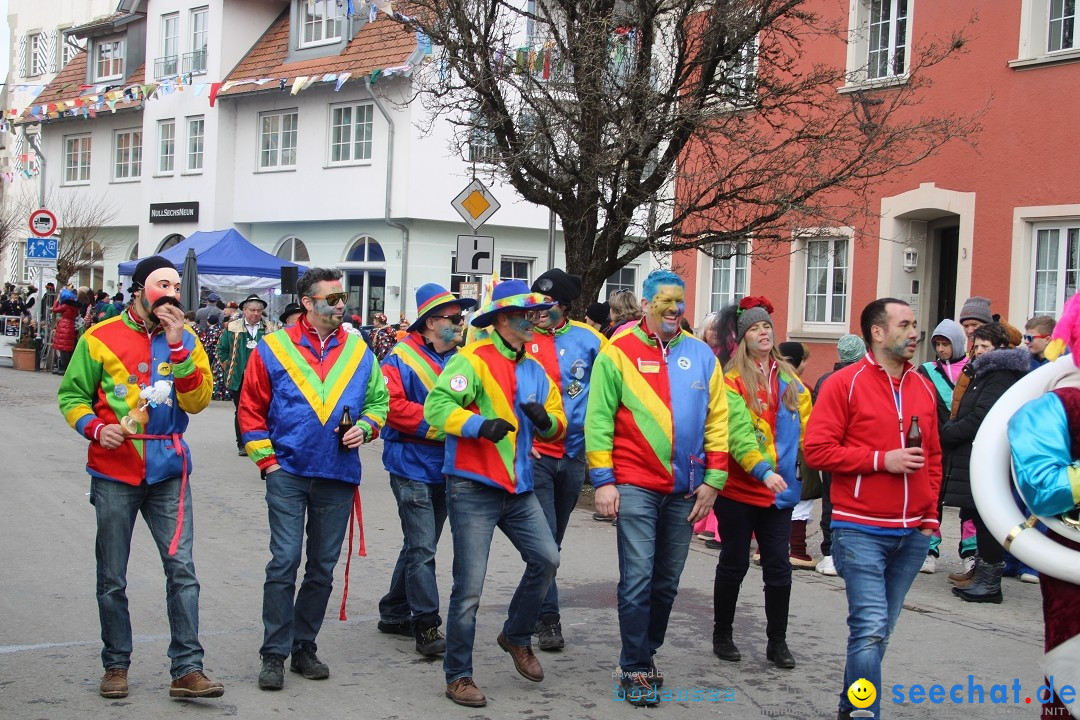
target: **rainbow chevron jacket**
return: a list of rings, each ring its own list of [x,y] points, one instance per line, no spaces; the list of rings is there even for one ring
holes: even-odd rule
[[[584,425],[589,386],[593,364],[606,339],[586,324],[575,321],[568,321],[553,331],[536,330],[532,341],[524,345],[530,355],[539,361],[560,392],[564,410],[567,418],[567,431],[564,439],[553,441],[537,440],[533,446],[540,454],[558,458],[566,457],[575,458],[581,457],[585,451]]]
[[[413,332],[396,344],[382,362],[381,369],[389,394],[389,412],[383,432],[383,466],[389,472],[416,481],[432,484],[442,484],[445,480],[442,470],[445,433],[431,426],[424,418],[424,402],[446,364],[457,351],[453,350],[441,355],[435,352],[418,332]]]
[[[361,483],[359,453],[339,450],[337,428],[345,406],[349,406],[355,424],[367,423],[373,437],[378,435],[387,415],[388,395],[376,358],[360,335],[347,332],[340,327],[323,341],[303,316],[295,325],[266,335],[252,352],[244,378],[238,412],[243,441],[249,455],[262,471],[276,463],[286,471],[297,476],[327,478],[355,484]]]
[[[150,333],[130,307],[127,312],[94,325],[85,331],[79,340],[58,391],[59,407],[70,426],[90,440],[87,469],[92,476],[138,486],[144,480],[149,484],[182,476],[184,457],[172,449],[172,440],[127,440],[114,450],[107,450],[95,441],[104,425],[117,423],[137,405],[142,388],[163,380],[172,382],[170,402],[148,408],[149,421],[139,429],[142,434],[165,435],[182,434],[188,426],[188,414],[201,412],[209,404],[213,390],[213,380],[208,357],[196,335],[186,325],[183,330],[182,347],[171,349],[160,326]],[[181,439],[190,472],[192,466],[186,442]]]
[[[498,333],[492,332],[489,337],[466,346],[450,359],[425,401],[424,416],[428,423],[446,433],[443,473],[470,479],[516,494],[533,491],[531,448],[534,434],[548,441],[560,438],[565,434],[566,420],[558,390],[536,360],[508,346]],[[478,437],[478,430],[485,420],[498,417],[509,420],[517,428],[497,443]],[[529,400],[543,403],[552,422],[546,434],[539,431],[518,408]]]
[[[686,493],[703,482],[721,490],[727,478],[726,454],[728,441],[727,406],[722,369],[708,345],[683,331],[663,347],[656,337],[647,332],[644,320],[614,335],[598,357],[594,366],[585,422],[585,435],[591,482],[595,488],[611,483],[628,484],[663,493]]]

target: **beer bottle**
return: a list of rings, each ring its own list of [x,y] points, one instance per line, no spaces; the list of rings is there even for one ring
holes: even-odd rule
[[[339,449],[345,451],[353,450],[345,444],[344,438],[345,433],[354,425],[349,408],[346,404],[343,409],[343,413],[338,428],[338,439]]]
[[[919,426],[919,420],[918,416],[912,416],[906,437],[905,445],[909,448],[921,448],[923,438],[921,430]]]

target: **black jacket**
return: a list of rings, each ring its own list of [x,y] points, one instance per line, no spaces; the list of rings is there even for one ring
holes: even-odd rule
[[[940,435],[945,458],[943,493],[945,505],[966,509],[976,509],[971,492],[970,461],[973,441],[985,417],[995,402],[1016,382],[1027,373],[1030,367],[1030,353],[1026,348],[997,350],[987,353],[967,364],[963,372],[973,377],[969,386],[961,399],[956,418],[945,423]]]

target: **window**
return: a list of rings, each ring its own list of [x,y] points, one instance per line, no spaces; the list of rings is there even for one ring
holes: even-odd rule
[[[711,273],[710,310],[715,313],[746,296],[747,292],[749,245],[747,241],[717,243],[713,247],[713,253]]]
[[[281,245],[275,253],[276,257],[298,263],[310,262],[310,257],[305,244],[298,238],[294,236],[289,236]]]
[[[114,180],[128,180],[140,178],[141,173],[142,131],[138,129],[118,131],[114,137]]]
[[[365,236],[358,239],[350,249],[345,260],[352,262],[385,262],[385,255],[379,244],[373,237]]]
[[[867,75],[868,79],[875,79],[903,75],[906,70],[907,20],[907,0],[870,0],[869,7]]]
[[[369,104],[331,107],[330,150],[330,164],[355,162],[365,160],[370,160],[372,147],[373,107]]]
[[[733,50],[731,60],[719,64],[716,71],[717,93],[725,101],[732,105],[741,106],[752,104],[754,100],[757,76],[757,53],[758,39],[754,37]]]
[[[47,73],[48,57],[48,36],[43,33],[36,33],[28,36],[28,43],[27,47],[29,76],[38,76]]]
[[[98,41],[96,48],[96,81],[122,78],[123,71],[124,41],[120,39]]]
[[[185,55],[183,73],[204,74],[207,70],[208,27],[209,11],[207,7],[192,9],[190,20],[191,42],[191,52]]]
[[[530,275],[532,260],[527,259],[505,258],[501,258],[499,279],[502,281],[513,279],[521,280],[527,284],[531,284]]]
[[[159,155],[158,174],[172,174],[174,170],[175,156],[175,120],[163,120],[158,122],[158,139]]]
[[[162,240],[158,247],[156,252],[160,253],[177,245],[185,239],[183,235],[173,233],[167,236]]]
[[[179,29],[179,16],[177,12],[167,15],[163,15],[161,19],[161,56],[155,61],[155,77],[160,78],[178,75]]]
[[[335,0],[301,1],[302,12],[301,33],[299,48],[328,44],[340,40],[342,32],[342,11]]]
[[[817,238],[804,241],[805,263],[804,308],[803,319],[804,323],[847,323],[848,263],[848,238]]]
[[[187,118],[188,139],[187,160],[187,170],[190,172],[201,172],[203,168],[204,156],[204,144],[205,122],[203,116]]]
[[[296,166],[297,124],[298,112],[294,110],[260,114],[260,146],[258,164],[259,170],[291,168]]]
[[[65,137],[65,161],[64,184],[79,184],[89,182],[89,178],[91,155],[91,135],[69,136]]]
[[[1054,52],[1075,49],[1074,32],[1076,15],[1075,0],[1050,0],[1049,19],[1049,29],[1047,47],[1048,52]]]
[[[493,164],[497,162],[499,156],[495,138],[493,131],[479,122],[471,130],[469,146],[469,162],[476,163]]]
[[[1059,316],[1066,300],[1076,293],[1080,268],[1080,222],[1074,221],[1050,226],[1044,225],[1035,227],[1034,268],[1034,315]]]
[[[606,282],[604,294],[605,298],[610,297],[611,294],[617,291],[626,290],[636,294],[636,267],[625,267],[618,270],[609,277]]]
[[[64,37],[61,32],[60,51],[60,65],[61,69],[67,65],[82,49],[76,43],[75,39]]]

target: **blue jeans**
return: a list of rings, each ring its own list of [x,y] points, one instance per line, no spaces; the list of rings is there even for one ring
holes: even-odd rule
[[[561,553],[561,544],[572,512],[576,506],[584,481],[586,466],[584,458],[574,458],[568,457],[556,458],[543,455],[534,462],[533,477],[535,494],[541,505],[556,543]],[[540,610],[540,617],[552,615],[556,617],[560,615],[557,586],[555,579],[553,579]]]
[[[104,668],[129,667],[132,650],[132,633],[126,592],[127,582],[126,575],[134,526],[137,515],[141,513],[157,546],[166,577],[166,604],[171,636],[168,654],[171,660],[171,674],[174,679],[203,668],[203,649],[198,639],[198,610],[200,586],[196,577],[192,554],[193,540],[193,513],[189,483],[184,496],[184,519],[176,555],[168,556],[168,550],[175,531],[180,498],[181,478],[174,478],[150,485],[145,483],[136,487],[115,481],[92,478],[90,500],[95,509],[97,524],[96,550],[97,568],[97,596],[103,646],[101,657]]]
[[[355,486],[336,480],[296,476],[278,469],[266,476],[266,497],[269,519],[271,561],[267,564],[263,595],[264,640],[259,654],[286,656],[301,647],[315,651],[315,639],[321,627],[332,588],[333,572],[339,558],[343,540],[350,519]],[[307,537],[305,573],[299,592],[294,592],[305,531],[305,516]]]
[[[898,619],[906,594],[916,577],[929,549],[930,537],[916,530],[902,536],[872,534],[857,529],[833,527],[833,557],[837,572],[844,579],[848,605],[848,622],[849,632],[844,682],[840,697],[839,711],[854,710],[847,697],[847,691],[851,684],[860,679],[866,679],[878,689],[877,699],[869,709],[880,719],[880,701],[882,694],[881,665],[889,639]]]
[[[629,485],[619,485],[619,507],[616,527],[620,577],[618,585],[618,611],[622,646],[620,664],[622,672],[648,671],[652,663],[652,656],[663,643],[670,614],[690,545],[692,526],[687,520],[694,505],[694,497],[687,498],[680,494],[665,494]]]
[[[392,576],[389,591],[379,602],[380,620],[389,623],[401,623],[411,620],[423,629],[441,624],[435,562],[437,546],[447,516],[445,484],[434,485],[416,481],[391,473],[390,478],[391,487],[397,503],[404,539]]]
[[[484,583],[494,528],[498,527],[513,544],[527,565],[510,604],[503,630],[510,644],[521,646],[530,645],[540,606],[559,564],[559,553],[535,493],[511,494],[501,489],[456,476],[448,476],[446,489],[448,514],[454,546],[453,581],[447,616],[444,667],[447,683],[473,675],[472,661],[476,616]]]

